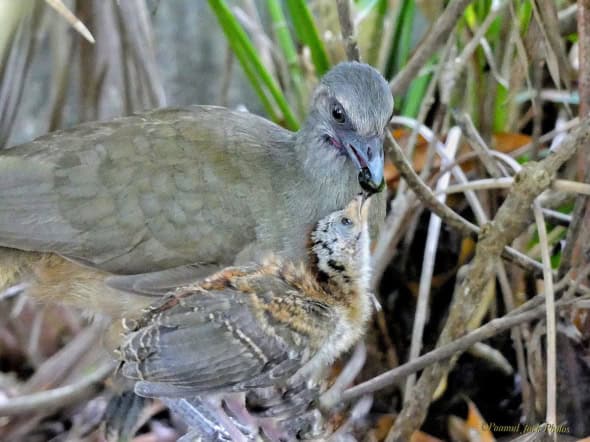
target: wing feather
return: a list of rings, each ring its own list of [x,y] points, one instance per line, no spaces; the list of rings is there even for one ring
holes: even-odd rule
[[[169,296],[156,304],[146,318],[142,319],[137,329],[129,334],[121,348],[123,362],[123,374],[137,380],[136,392],[141,395],[161,397],[183,397],[228,390],[243,391],[254,388],[271,386],[285,381],[313,356],[309,348],[309,336],[294,329],[283,320],[272,318],[261,310],[261,305],[269,305],[273,296],[273,292],[257,293],[244,293],[231,288],[216,291],[185,293]],[[329,321],[335,321],[329,308],[318,309],[317,304],[308,307],[304,298],[293,294],[300,308],[312,313],[308,322],[316,338],[331,329]],[[270,286],[277,287],[280,282],[274,281]]]

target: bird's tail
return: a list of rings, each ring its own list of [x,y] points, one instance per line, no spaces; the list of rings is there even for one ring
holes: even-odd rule
[[[118,319],[124,317],[131,317],[141,312],[143,308],[153,302],[154,298],[145,296],[122,293],[105,285],[104,281],[109,274],[100,270],[85,267],[52,253],[27,252],[14,249],[0,248],[0,293],[11,286],[23,282],[27,283],[26,293],[34,299],[42,303],[56,303],[76,307],[91,315],[96,313],[106,315],[113,319]]]

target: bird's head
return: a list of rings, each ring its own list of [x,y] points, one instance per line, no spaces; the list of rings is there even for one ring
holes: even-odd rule
[[[340,63],[329,71],[321,80],[313,95],[309,114],[304,128],[313,136],[315,146],[319,142],[322,150],[314,153],[316,162],[322,158],[331,163],[337,158],[345,159],[345,167],[357,174],[359,183],[363,190],[370,194],[381,191],[384,187],[384,177],[383,173],[384,161],[383,144],[386,127],[393,114],[393,98],[387,83],[380,73],[368,65],[355,62]]]
[[[364,282],[368,281],[370,258],[368,226],[369,201],[364,193],[355,197],[344,209],[333,212],[320,220],[311,234],[311,246],[312,260],[315,264],[319,276],[340,286],[351,286],[357,289],[360,283],[364,288]]]

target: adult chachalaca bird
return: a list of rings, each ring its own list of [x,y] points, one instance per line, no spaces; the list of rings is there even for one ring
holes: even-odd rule
[[[309,114],[300,131],[293,133],[255,115],[208,106],[156,110],[107,122],[93,122],[50,134],[0,153],[0,290],[28,274],[35,273],[37,282],[32,291],[43,299],[67,301],[86,308],[120,316],[135,308],[134,304],[115,290],[105,289],[103,282],[108,275],[131,275],[155,272],[148,285],[172,285],[206,275],[235,262],[246,262],[268,250],[290,259],[305,258],[305,236],[318,219],[346,204],[361,188],[371,194],[383,188],[383,135],[393,109],[393,99],[384,77],[366,64],[342,62],[323,76],[312,97]],[[143,293],[139,280],[127,276],[111,281],[115,287]],[[373,204],[375,221],[384,215],[384,202]],[[174,268],[189,264],[188,268]]]
[[[370,261],[367,219],[368,205],[363,195],[353,199],[343,210],[337,211],[320,220],[310,235],[309,245],[310,265],[280,259],[269,259],[261,265],[227,268],[202,281],[176,288],[161,300],[146,309],[144,315],[128,324],[129,332],[119,350],[124,375],[136,381],[135,390],[141,396],[176,398],[213,397],[211,404],[214,408],[220,393],[245,392],[262,388],[293,388],[314,380],[337,358],[352,347],[363,334],[372,308],[372,300],[369,291]],[[231,426],[231,421],[225,420],[225,426]],[[298,416],[288,415],[290,421]]]

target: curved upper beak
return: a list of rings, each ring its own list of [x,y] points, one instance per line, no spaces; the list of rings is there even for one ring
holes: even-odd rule
[[[371,194],[381,192],[385,186],[384,179],[383,140],[380,136],[368,137],[362,137],[350,131],[340,134],[340,141],[345,148],[349,156],[359,171],[358,179],[359,183],[363,190]]]

